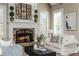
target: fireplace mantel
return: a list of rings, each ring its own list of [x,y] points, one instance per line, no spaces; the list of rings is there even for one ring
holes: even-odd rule
[[[25,47],[29,46],[33,46],[33,45],[38,43],[35,42],[31,42],[27,43],[21,43],[19,44]]]

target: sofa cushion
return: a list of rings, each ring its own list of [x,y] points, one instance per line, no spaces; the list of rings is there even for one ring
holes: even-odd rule
[[[60,44],[56,43],[55,43],[50,42],[45,45],[50,46],[51,46],[51,47],[60,49],[62,46]]]
[[[59,41],[59,37],[57,36],[51,36],[51,42],[56,43],[60,42]]]

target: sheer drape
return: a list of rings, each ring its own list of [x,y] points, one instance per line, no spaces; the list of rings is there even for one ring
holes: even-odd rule
[[[49,27],[49,12],[47,11],[41,11],[40,14],[40,33],[47,34]]]
[[[55,10],[53,13],[53,17],[54,23],[53,21],[54,24],[54,28],[53,26],[54,30],[54,35],[63,35],[64,31],[64,21],[63,14],[64,16],[63,11],[63,9],[58,9],[60,10]]]

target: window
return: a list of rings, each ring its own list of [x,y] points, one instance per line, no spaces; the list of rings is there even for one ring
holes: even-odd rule
[[[64,20],[63,16],[64,14],[63,13],[63,9],[58,9],[60,10],[55,10],[53,13],[53,19],[54,19],[53,23],[54,27],[53,26],[54,30],[53,33],[54,31],[54,35],[62,35],[63,33],[64,28],[63,30],[64,26],[63,27],[64,23],[63,18]]]
[[[3,38],[4,32],[7,30],[4,28],[6,25],[5,24],[6,20],[5,22],[6,18],[6,14],[7,16],[6,11],[6,4],[0,4],[0,38]],[[5,25],[5,26],[4,26],[4,25]]]
[[[48,23],[49,25],[49,12],[47,11],[41,11],[40,14],[40,33],[47,34],[49,26]]]

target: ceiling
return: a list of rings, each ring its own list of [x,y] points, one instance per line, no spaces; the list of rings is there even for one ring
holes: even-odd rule
[[[50,8],[54,5],[59,4],[57,3],[47,3]]]
[[[64,4],[62,3],[48,3],[48,5],[50,8],[54,5],[60,4]]]

